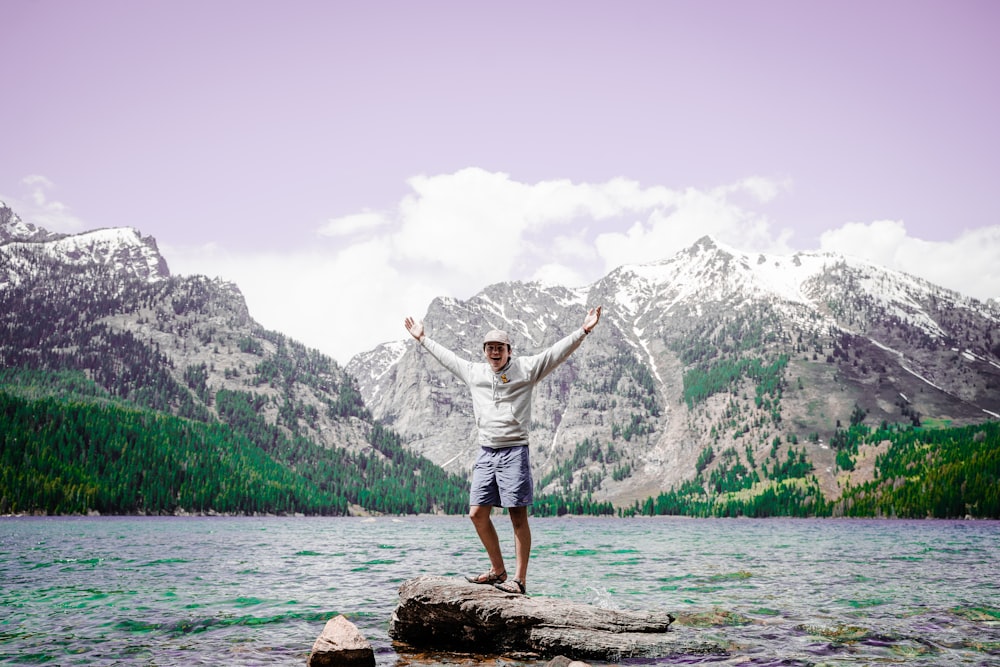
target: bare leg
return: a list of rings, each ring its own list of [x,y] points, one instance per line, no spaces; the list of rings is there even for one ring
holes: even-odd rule
[[[526,576],[531,548],[531,534],[528,519],[528,507],[513,507],[508,509],[513,527],[515,544],[516,566],[515,578],[526,585]]]
[[[478,535],[488,555],[491,565],[491,571],[496,574],[504,573],[505,569],[502,553],[500,548],[498,535],[491,519],[492,506],[480,505],[470,506],[470,517],[476,529]]]

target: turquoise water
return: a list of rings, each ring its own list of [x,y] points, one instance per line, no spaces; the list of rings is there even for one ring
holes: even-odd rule
[[[411,655],[388,639],[387,628],[401,582],[424,573],[458,576],[483,570],[487,563],[470,523],[465,517],[339,518],[14,518],[0,519],[0,662],[7,664],[100,665],[304,665],[313,642],[331,616],[344,613],[375,646],[377,665],[481,664],[467,657]],[[726,658],[691,657],[690,663],[728,665],[1000,665],[1000,522],[783,520],[599,519],[532,519],[534,546],[528,593],[623,609],[662,609],[681,617],[675,629],[725,644],[733,652]],[[506,553],[513,549],[508,519],[495,517]]]

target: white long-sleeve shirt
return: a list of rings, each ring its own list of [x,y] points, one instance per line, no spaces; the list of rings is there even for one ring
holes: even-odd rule
[[[497,449],[528,444],[531,415],[531,400],[534,386],[565,360],[579,347],[587,333],[580,328],[540,353],[525,357],[512,357],[504,368],[495,373],[488,363],[467,361],[424,335],[421,340],[422,345],[438,362],[466,384],[470,390],[480,446]]]

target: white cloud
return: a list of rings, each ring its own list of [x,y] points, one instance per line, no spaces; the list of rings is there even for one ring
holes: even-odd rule
[[[572,235],[557,235],[552,238],[550,251],[554,258],[566,260],[591,262],[597,259],[597,251],[593,243],[588,237],[588,230],[584,228]]]
[[[593,261],[600,253],[600,246],[595,244],[594,233],[585,239],[579,229],[566,233],[555,230],[595,221],[613,224],[623,216],[649,216],[666,207],[678,206],[684,195],[661,187],[643,188],[636,182],[621,178],[598,184],[574,184],[566,179],[527,184],[514,181],[506,174],[468,167],[453,174],[413,177],[409,182],[412,191],[398,206],[398,228],[392,235],[396,256],[402,261],[433,265],[435,270],[451,273],[455,287],[478,285],[532,275],[539,267],[550,264],[553,258],[590,262],[590,276],[598,277],[604,266]],[[588,252],[582,250],[587,244],[593,249]]]
[[[406,334],[401,323],[406,315],[422,316],[432,298],[446,293],[445,286],[399,271],[394,264],[389,246],[384,239],[374,239],[352,245],[339,252],[328,254],[313,250],[284,254],[227,252],[215,243],[193,248],[162,247],[173,274],[179,275],[200,274],[235,282],[244,294],[251,316],[266,328],[279,331],[346,364],[353,355]]]
[[[893,269],[916,275],[931,282],[979,299],[1000,298],[1000,225],[962,232],[954,241],[934,242],[910,237],[902,221],[881,220],[868,223],[848,223],[837,229],[824,232],[820,238],[821,250],[861,257]]]
[[[78,233],[86,228],[84,223],[72,213],[69,207],[58,201],[50,201],[48,192],[55,189],[55,184],[43,175],[28,175],[20,181],[22,189],[18,196],[8,196],[0,197],[24,222],[32,224],[52,232],[63,233]]]
[[[790,183],[785,181],[781,182],[757,176],[744,179],[736,183],[719,187],[714,190],[717,194],[725,195],[740,194],[749,194],[757,203],[767,203],[778,197],[783,190],[790,189]]]
[[[337,237],[372,231],[384,226],[389,221],[381,214],[369,211],[331,219],[317,231],[322,236]]]
[[[862,257],[895,268],[897,250],[908,239],[904,224],[898,221],[882,220],[869,223],[848,223],[837,229],[824,232],[820,237],[820,247],[822,251],[834,252]]]

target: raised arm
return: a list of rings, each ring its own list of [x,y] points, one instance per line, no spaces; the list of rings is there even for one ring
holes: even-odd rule
[[[403,322],[407,330],[413,338],[420,342],[422,347],[444,367],[464,382],[469,383],[472,364],[460,358],[453,352],[444,347],[425,335],[423,323],[407,316]]]

